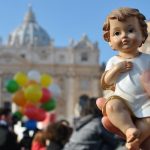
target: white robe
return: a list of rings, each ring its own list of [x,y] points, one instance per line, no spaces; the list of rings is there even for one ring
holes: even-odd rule
[[[129,107],[132,111],[136,117],[141,118],[150,116],[150,95],[147,94],[144,89],[141,83],[140,78],[140,77],[144,71],[149,70],[150,70],[150,55],[142,53],[142,54],[132,59],[123,59],[117,56],[113,56],[107,63],[106,67],[106,71],[110,69],[111,69],[112,66],[122,61],[131,61],[133,64],[133,68],[129,71],[120,74],[117,79],[114,93],[112,94],[118,96],[119,96],[125,100]],[[149,82],[150,84],[150,81]]]

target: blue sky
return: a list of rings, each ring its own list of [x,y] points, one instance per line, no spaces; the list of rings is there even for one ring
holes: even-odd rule
[[[113,50],[109,47],[108,43],[103,40],[102,35],[102,27],[106,17],[112,10],[121,7],[125,7],[125,6],[137,8],[145,15],[148,20],[150,20],[150,8],[148,0],[1,0],[0,5],[0,35],[5,43],[10,32],[11,32],[22,23],[24,15],[27,11],[29,3],[31,4],[34,12],[35,12],[36,18],[39,24],[47,31],[51,38],[53,38],[55,46],[59,47],[68,45],[70,39],[74,39],[75,41],[79,41],[82,35],[86,33],[91,41],[94,42],[98,41],[99,45],[100,53],[100,57],[99,62],[106,62],[109,58],[115,54]]]

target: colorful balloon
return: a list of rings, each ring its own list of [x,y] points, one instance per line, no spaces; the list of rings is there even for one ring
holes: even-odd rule
[[[14,102],[18,107],[18,111],[14,113],[14,116],[17,122],[20,119],[26,118],[26,120],[30,119],[31,120],[41,121],[45,120],[46,116],[46,111],[50,111],[56,108],[56,100],[52,98],[52,94],[53,96],[58,95],[60,95],[60,91],[61,93],[59,86],[56,84],[52,84],[52,77],[49,75],[45,73],[41,75],[40,74],[39,72],[35,70],[30,70],[27,75],[25,73],[21,72],[17,72],[14,76],[12,80],[9,80],[7,81],[5,86],[8,92],[13,93],[12,98],[12,102]]]
[[[22,72],[18,72],[14,77],[14,80],[21,86],[25,85],[27,83],[28,79],[27,75],[26,74]]]
[[[28,72],[28,78],[31,80],[35,80],[33,81],[39,82],[40,80],[40,73],[39,72],[35,70],[32,70]]]
[[[16,92],[19,88],[19,87],[18,83],[14,80],[8,80],[6,83],[6,88],[8,92],[12,93]]]
[[[58,84],[54,83],[48,87],[49,91],[51,91],[53,97],[57,98],[58,97],[61,95],[61,90]]]
[[[38,85],[38,83],[37,82],[33,80],[29,80],[24,86],[26,88],[31,85]]]
[[[25,122],[24,123],[24,127],[25,127],[29,130],[35,130],[37,126],[37,122],[34,120],[29,120]]]
[[[47,102],[42,104],[41,107],[42,108],[47,111],[50,111],[55,109],[56,107],[56,100],[53,98],[51,99]]]
[[[12,97],[13,102],[17,105],[22,107],[25,106],[26,102],[27,102],[24,94],[23,90],[18,90],[17,93],[16,91]]]
[[[25,98],[29,101],[33,103],[37,103],[40,99],[42,96],[42,92],[41,88],[37,85],[32,85],[28,86],[28,87],[24,89]]]
[[[56,121],[56,114],[54,113],[50,113],[49,118],[49,122],[53,123],[54,122]]]
[[[13,113],[13,117],[15,117],[19,120],[21,120],[23,116],[23,114],[19,111],[17,111]]]
[[[44,87],[48,87],[52,82],[52,77],[50,75],[46,74],[42,74],[40,80],[41,85]]]
[[[46,88],[42,88],[42,96],[40,100],[41,103],[45,103],[46,102],[50,99],[51,99],[51,92]]]
[[[41,121],[45,120],[46,116],[46,111],[44,109],[38,108],[37,110],[37,114],[35,118],[36,118],[37,121]]]
[[[42,108],[37,108],[36,106],[29,104],[31,105],[27,105],[24,110],[24,114],[30,119],[38,121],[43,121],[45,119],[46,115],[46,114],[45,110],[41,109]]]
[[[35,119],[36,114],[37,116],[36,106],[32,104],[29,104],[25,106],[24,109],[24,114],[30,119]]]

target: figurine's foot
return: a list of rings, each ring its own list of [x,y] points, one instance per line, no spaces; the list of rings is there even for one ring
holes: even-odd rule
[[[126,139],[127,143],[128,143],[132,142],[140,136],[140,131],[136,128],[128,128],[126,131]]]
[[[139,141],[140,131],[138,129],[134,128],[129,128],[128,130],[127,128],[126,135],[126,146],[128,150],[139,150]]]
[[[139,143],[139,139],[137,137],[135,140],[131,142],[127,142],[126,144],[126,148],[129,150],[140,150]]]

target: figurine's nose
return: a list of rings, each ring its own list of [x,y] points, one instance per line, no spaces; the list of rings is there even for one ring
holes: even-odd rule
[[[122,32],[122,38],[126,38],[127,37],[127,33],[126,32]]]

